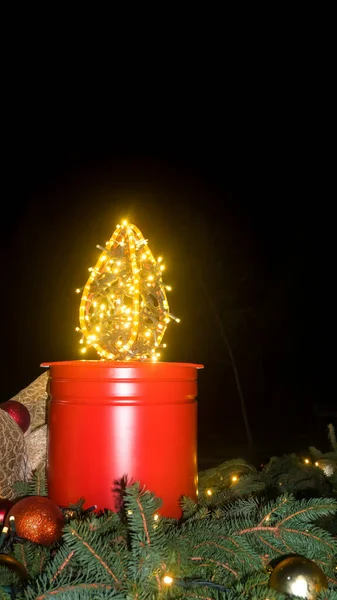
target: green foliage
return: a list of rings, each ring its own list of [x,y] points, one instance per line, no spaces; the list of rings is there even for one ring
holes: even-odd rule
[[[47,484],[46,471],[43,466],[34,471],[32,477],[27,481],[19,481],[14,484],[14,490],[16,498],[21,498],[27,496],[36,495],[43,496],[47,496]]]
[[[199,493],[199,502],[203,505],[218,507],[232,498],[252,495],[266,498],[274,498],[283,493],[292,493],[298,498],[315,496],[319,497],[336,495],[333,479],[326,476],[322,469],[312,464],[306,464],[302,458],[294,454],[289,454],[279,457],[272,457],[268,463],[259,471],[253,467],[247,465],[240,459],[236,461],[227,461],[218,467],[205,471],[200,478]],[[231,481],[233,476],[237,477],[236,482]],[[212,494],[208,496],[210,490]]]
[[[161,501],[137,483],[120,486],[121,501],[119,513],[107,510],[95,513],[82,510],[83,499],[73,506],[75,517],[65,522],[62,540],[48,548],[27,542],[18,541],[4,550],[26,567],[30,580],[20,588],[12,588],[12,596],[19,600],[105,600],[109,598],[116,600],[198,599],[245,600],[286,600],[286,596],[269,589],[268,584],[272,566],[282,557],[299,554],[315,562],[328,577],[329,588],[319,596],[319,600],[337,600],[337,501],[336,490],[322,470],[291,454],[279,458],[274,457],[259,471],[242,459],[233,460],[199,474],[199,497],[197,503],[186,497],[181,500],[183,514],[179,520],[160,516]],[[42,495],[46,491],[43,473],[35,473],[31,481],[16,485],[26,495]],[[11,600],[10,587],[15,577],[0,561],[0,600]],[[168,574],[174,578],[172,586],[165,585],[163,578]]]
[[[62,541],[50,550],[34,544],[14,544],[12,552],[16,559],[24,563],[30,575],[30,581],[16,597],[22,600],[31,600],[51,598],[74,600],[112,598],[123,600],[137,598],[141,600],[167,598],[222,598],[228,600],[236,598],[261,600],[268,598],[268,584],[270,565],[273,560],[289,554],[301,554],[316,562],[331,580],[331,586],[337,586],[335,571],[337,556],[337,540],[327,531],[316,525],[318,519],[337,515],[337,500],[331,497],[304,499],[296,499],[292,494],[284,494],[273,500],[265,501],[253,497],[229,499],[220,509],[196,505],[193,512],[187,501],[188,513],[179,520],[157,517],[161,501],[136,483],[124,489],[123,508],[118,514],[107,511],[74,519],[65,525]],[[169,574],[178,581],[184,582],[184,593],[179,584],[169,588],[163,583],[164,574]],[[214,581],[222,590],[213,588]],[[283,598],[273,593],[273,599]]]

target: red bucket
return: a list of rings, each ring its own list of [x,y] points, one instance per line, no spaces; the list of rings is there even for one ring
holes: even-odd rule
[[[49,367],[50,400],[48,412],[48,439],[47,462],[48,495],[58,505],[65,506],[76,502],[81,498],[85,499],[84,509],[96,505],[98,509],[118,510],[120,498],[115,483],[126,477],[128,484],[137,481],[162,499],[161,515],[177,518],[181,517],[180,498],[184,495],[197,500],[197,372],[203,365],[184,363],[151,363],[78,360],[46,363],[41,363],[42,367]]]

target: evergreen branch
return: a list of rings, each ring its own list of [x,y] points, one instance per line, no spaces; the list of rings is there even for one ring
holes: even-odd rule
[[[270,533],[274,533],[276,537],[280,538],[283,532],[290,533],[294,533],[298,535],[303,535],[308,537],[314,540],[324,544],[335,553],[336,549],[336,545],[330,544],[318,536],[313,535],[308,532],[301,531],[300,529],[289,529],[287,528],[281,529],[279,525],[274,527],[268,526],[260,526],[250,527],[242,530],[235,533],[235,535],[242,535],[249,534],[257,532],[262,532],[264,531]]]
[[[80,535],[76,529],[70,526],[70,534],[79,540],[83,547],[84,546],[87,549],[103,568],[114,580],[118,584],[120,584],[120,580],[118,578],[108,565],[102,558],[87,541],[85,541],[84,537]]]
[[[193,598],[197,600],[214,600],[214,597],[212,597],[201,595],[197,593],[189,592],[184,592],[184,597]]]
[[[104,515],[104,520],[98,516],[99,517],[93,517],[89,525],[90,531],[95,531],[101,534],[102,533],[108,531],[112,529],[120,532],[120,534],[125,533],[125,526],[121,523],[120,515],[116,512],[110,511]]]
[[[67,566],[75,552],[73,549],[68,555],[62,564],[57,571],[53,576],[51,581],[54,582],[56,579],[61,573],[66,566]]]
[[[138,506],[142,521],[143,525],[143,527],[146,539],[146,542],[149,546],[151,543],[147,522],[145,516],[143,507],[140,501],[140,496],[138,495],[136,499],[137,506]]]
[[[21,481],[15,482],[13,487],[16,498],[35,495],[43,496],[47,496],[47,481],[46,470],[44,466],[40,466],[32,472],[31,478],[27,481]]]
[[[277,555],[281,553],[281,551],[269,542],[262,537],[258,535],[258,539],[264,544],[268,546],[269,546],[270,550],[271,548],[275,553]]]
[[[305,515],[306,519],[310,520],[315,519],[319,517],[334,514],[337,509],[337,503],[334,499],[326,498],[322,501],[322,499],[315,499],[315,498],[310,501],[314,505],[306,505],[304,508],[294,512],[294,513],[287,516],[278,523],[280,527],[287,521],[295,518],[300,516],[298,515]],[[310,514],[311,510],[316,512],[312,513],[312,517]],[[308,501],[303,501],[304,504]]]
[[[278,532],[281,536],[282,532],[305,536],[320,543],[325,545],[333,552],[337,552],[337,544],[333,545],[322,539],[322,534],[321,537],[320,537],[311,533],[308,531],[302,531],[298,529],[290,529],[286,528]]]
[[[31,542],[27,541],[24,543],[15,543],[13,547],[13,553],[15,558],[24,566],[31,577],[36,576],[40,573],[43,565],[49,555],[49,550],[45,547],[40,547],[40,550],[37,554],[36,550],[36,546]]]
[[[323,457],[324,456],[322,452],[320,450],[313,446],[310,446],[309,449],[310,453],[316,460]]]
[[[237,579],[238,577],[238,573],[228,565],[226,563],[222,563],[218,561],[208,557],[209,558],[199,557],[191,557],[191,560],[194,561],[204,561],[206,560],[207,562],[217,564],[215,565],[220,566],[232,573]],[[208,563],[203,563],[206,564]]]
[[[238,458],[240,459],[232,459],[227,461],[223,463],[217,467],[213,468],[203,471],[199,474],[199,488],[202,489],[206,487],[210,487],[216,483],[214,482],[222,482],[222,485],[225,485],[226,481],[230,479],[231,475],[240,473],[255,473],[256,471],[255,467],[253,466],[244,459]]]
[[[22,544],[17,544],[15,550],[15,556],[19,561],[25,567],[28,573],[28,567],[26,555],[26,550],[28,549],[28,545],[27,548]]]
[[[35,474],[36,484],[35,491],[36,489],[36,494],[40,496],[44,496],[47,495],[47,487],[46,474],[46,470],[44,466],[40,466],[42,467],[36,469]]]
[[[86,591],[90,594],[89,598],[92,598],[92,591],[106,591],[110,593],[115,591],[113,586],[107,584],[93,583],[88,584],[68,585],[49,592],[43,593],[42,595],[36,596],[35,600],[45,600],[51,597],[56,597],[60,595],[67,594],[67,598],[74,592],[82,591]],[[114,595],[108,597],[118,597]]]
[[[258,500],[252,496],[248,498],[235,498],[235,502],[231,499],[223,508],[222,511],[224,518],[228,519],[232,519],[238,517],[246,517],[255,515],[256,512],[259,506]]]
[[[218,549],[224,550],[224,551],[234,555],[236,555],[235,551],[228,548],[219,544],[214,541],[206,541],[200,543],[193,547],[194,550],[205,547],[210,546],[214,546]],[[241,558],[239,558],[239,561],[244,564],[244,560]]]
[[[272,515],[282,507],[285,502],[287,502],[287,498],[285,497],[283,497],[280,502],[279,504],[275,504],[275,505],[262,519],[259,524],[259,526],[262,526],[263,523],[270,520]]]

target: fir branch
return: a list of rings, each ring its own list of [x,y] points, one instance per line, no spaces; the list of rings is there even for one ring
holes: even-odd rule
[[[104,546],[98,551],[96,551],[94,546],[97,545],[97,538],[94,539],[91,531],[91,536],[85,535],[85,528],[80,525],[77,528],[69,524],[65,529],[64,537],[69,545],[70,546],[78,550],[79,556],[82,551],[84,560],[88,559],[88,554],[92,556],[106,574],[114,580],[116,584],[120,584],[120,580],[107,563],[102,557]]]
[[[280,500],[280,501],[273,504],[272,508],[270,504],[265,505],[262,509],[262,512],[264,515],[259,524],[259,526],[261,526],[266,522],[270,521],[275,514],[276,513],[283,507],[284,503],[288,501],[288,496],[283,496]]]
[[[337,501],[332,498],[311,498],[313,499],[298,501],[294,500],[288,507],[289,510],[298,507],[294,512],[284,517],[279,523],[280,528],[287,521],[295,519],[302,522],[312,521],[324,516],[333,515],[337,510]],[[285,497],[284,503],[289,501],[287,497]],[[291,496],[290,500],[292,500]]]
[[[191,557],[192,562],[193,561],[203,561],[205,565],[210,564],[215,564],[232,573],[236,578],[238,577],[238,573],[231,568],[227,563],[223,563],[219,561],[215,560],[211,558],[199,557]]]
[[[64,586],[52,591],[44,593],[35,597],[34,600],[46,600],[49,598],[56,598],[59,600],[77,600],[77,598],[81,598],[81,600],[92,600],[93,596],[92,595],[94,591],[96,600],[102,599],[107,600],[110,598],[115,598],[115,600],[125,600],[125,596],[114,590],[113,586],[102,583],[81,583],[77,585],[70,585]],[[100,591],[102,594],[97,595]]]
[[[32,472],[31,477],[26,481],[15,482],[13,487],[15,496],[17,498],[21,498],[21,497],[38,495],[41,496],[47,496],[47,481],[46,470],[44,466],[40,466]]]
[[[68,564],[72,557],[74,556],[75,552],[73,549],[67,556],[60,567],[59,568],[53,576],[52,578],[52,582],[54,582]]]

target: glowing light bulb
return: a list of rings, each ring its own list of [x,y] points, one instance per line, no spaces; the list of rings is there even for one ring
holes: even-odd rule
[[[238,477],[235,475],[231,477],[232,482],[234,482],[238,481]]]
[[[213,495],[212,494],[212,490],[211,489],[207,489],[206,494],[209,496]]]
[[[163,578],[163,582],[167,585],[172,585],[173,581],[173,578],[169,575],[165,575]]]
[[[311,463],[310,462],[310,460],[306,458],[305,460],[304,458],[304,462],[307,464]]]

